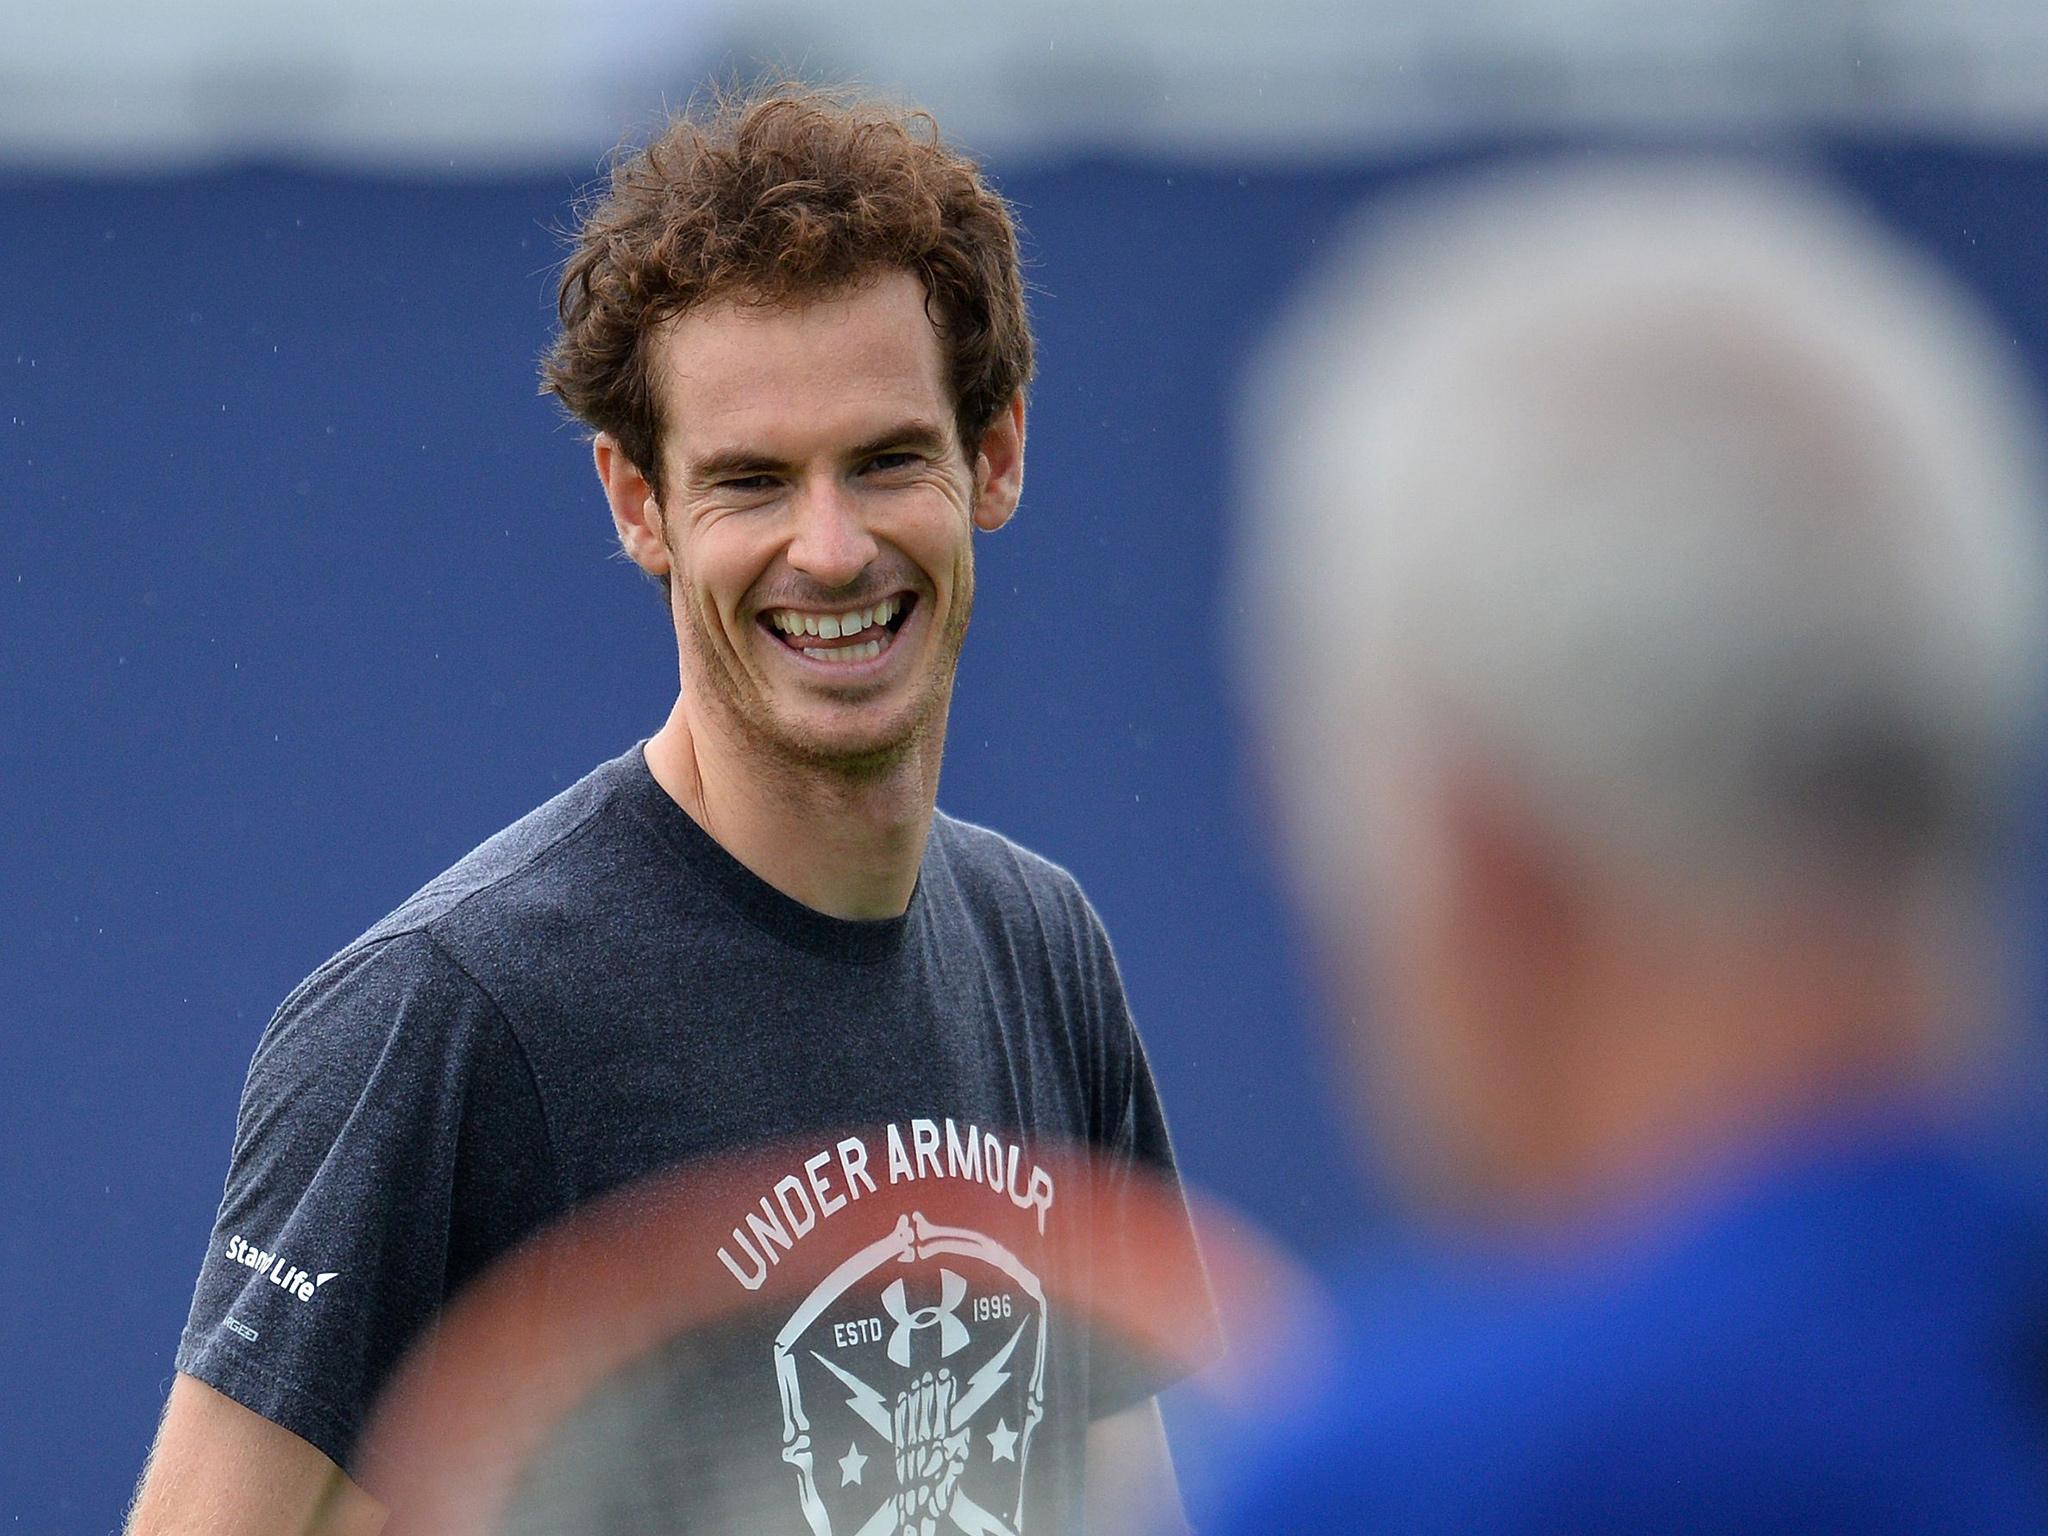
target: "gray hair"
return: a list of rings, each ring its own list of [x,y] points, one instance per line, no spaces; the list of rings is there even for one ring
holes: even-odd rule
[[[2004,343],[1951,281],[1827,191],[1754,168],[1678,160],[1540,169],[1443,190],[1372,218],[1295,306],[1256,379],[1242,448],[1249,519],[1240,561],[1256,617],[1248,672],[1267,709],[1297,849],[1317,898],[1342,899],[1372,830],[1359,796],[1375,760],[1407,739],[1474,754],[1571,847],[1606,866],[1753,897],[1818,878],[1947,876],[1967,867],[2012,810],[2034,728],[2043,652],[2042,485],[2031,396]]]

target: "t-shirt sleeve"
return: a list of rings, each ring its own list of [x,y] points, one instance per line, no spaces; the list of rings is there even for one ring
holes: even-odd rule
[[[1098,1196],[1094,1213],[1100,1312],[1108,1327],[1098,1329],[1097,1360],[1091,1375],[1091,1417],[1102,1418],[1134,1406],[1211,1362],[1221,1353],[1220,1327],[1179,1175],[1164,1107],[1128,1002],[1108,936],[1091,906],[1080,900],[1082,975],[1099,1040],[1101,1093],[1097,1122]],[[1129,1324],[1148,1330],[1142,1337]]]
[[[464,1188],[466,1170],[491,1161],[477,1145],[492,1143],[527,1161],[525,1188],[546,1187],[531,1163],[547,1154],[531,1077],[490,1000],[424,933],[409,933],[357,945],[323,967],[286,1001],[263,1034],[245,1084],[226,1189],[177,1356],[177,1367],[303,1438],[345,1469],[378,1392],[460,1275],[481,1260],[462,1251],[475,1224],[461,1206],[498,1193]]]

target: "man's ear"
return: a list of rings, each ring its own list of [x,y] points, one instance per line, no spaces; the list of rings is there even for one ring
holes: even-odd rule
[[[980,530],[992,532],[1002,527],[1016,510],[1022,491],[1026,412],[1025,401],[1021,391],[1001,409],[982,435],[975,452],[973,521]]]
[[[661,507],[647,478],[612,435],[599,432],[593,442],[594,463],[609,504],[622,547],[630,558],[651,576],[666,576],[671,562]]]
[[[1468,963],[1502,973],[1499,996],[1549,999],[1567,995],[1565,983],[1588,946],[1588,922],[1593,917],[1582,879],[1557,836],[1543,825],[1524,799],[1487,774],[1452,769],[1445,771],[1440,803],[1447,833],[1443,850],[1458,930],[1474,937],[1467,947]]]

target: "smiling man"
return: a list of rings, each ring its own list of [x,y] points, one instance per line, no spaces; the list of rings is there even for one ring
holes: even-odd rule
[[[595,465],[626,553],[664,588],[677,639],[681,689],[660,730],[479,848],[322,967],[279,1009],[252,1063],[227,1187],[133,1533],[375,1529],[385,1514],[362,1457],[371,1408],[426,1327],[500,1258],[594,1202],[655,1177],[774,1150],[768,1173],[694,1185],[683,1214],[708,1234],[668,1282],[715,1330],[659,1348],[552,1431],[559,1455],[524,1485],[548,1529],[1060,1532],[1121,1527],[1114,1499],[1171,1499],[1172,1475],[1153,1395],[1175,1369],[1092,1328],[1121,1189],[1165,1188],[1173,1220],[1143,1246],[1182,1294],[1202,1289],[1160,1106],[1101,925],[1068,875],[995,835],[935,812],[947,711],[974,594],[974,537],[1006,523],[1020,499],[1031,352],[1014,231],[1004,203],[922,117],[787,88],[681,120],[617,168],[567,264],[546,384],[593,432]]]
[[[960,421],[923,277],[897,268],[793,305],[750,292],[715,296],[666,323],[648,350],[650,384],[670,423],[651,472],[624,446],[631,424],[599,430],[595,458],[626,552],[667,585],[681,651],[683,686],[671,718],[645,749],[654,778],[730,851],[770,884],[823,912],[850,919],[895,917],[909,900],[931,823],[948,703],[973,597],[972,531],[1000,529],[1016,507],[1023,470],[1025,345],[1002,362],[1019,380],[987,420]],[[580,396],[575,343],[566,337],[556,361],[557,388],[591,420],[604,424],[603,406]]]

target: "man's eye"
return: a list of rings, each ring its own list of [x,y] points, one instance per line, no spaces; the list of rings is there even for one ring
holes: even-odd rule
[[[912,467],[922,462],[921,455],[907,451],[900,451],[877,455],[868,462],[868,470],[886,472],[890,470]]]
[[[774,483],[772,477],[763,474],[727,478],[718,483],[721,490],[740,493],[754,493],[771,489]]]

